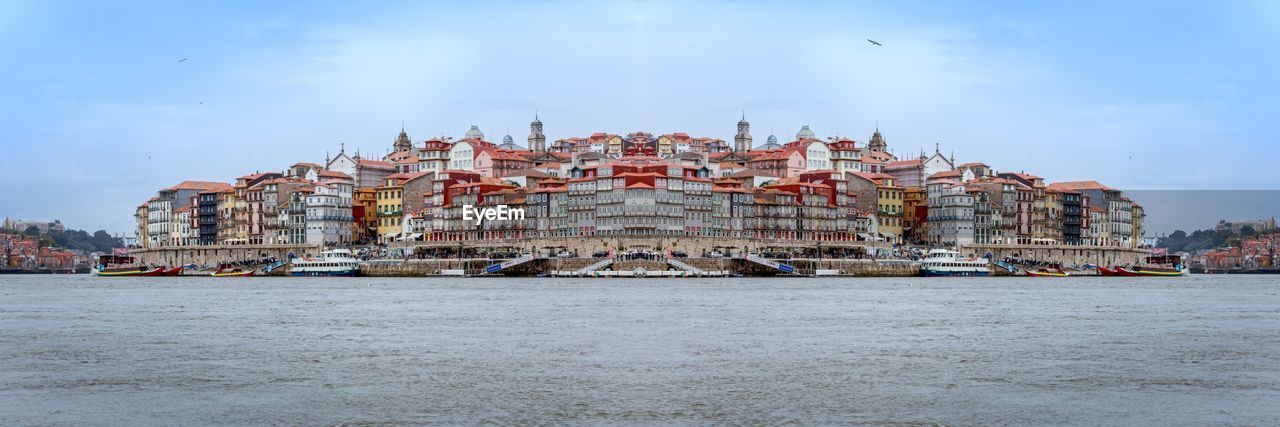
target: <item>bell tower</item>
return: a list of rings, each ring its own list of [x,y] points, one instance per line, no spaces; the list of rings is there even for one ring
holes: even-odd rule
[[[749,123],[745,118],[745,113],[737,124],[737,133],[734,138],[735,144],[735,151],[742,153],[749,151],[752,147],[752,137],[749,132]]]
[[[546,138],[543,132],[543,124],[535,113],[535,119],[530,123],[531,132],[528,138],[528,149],[534,152],[541,152],[545,151],[545,144]]]
[[[412,142],[405,131],[402,124],[402,128],[399,134],[395,140],[393,144],[394,151],[409,151],[412,147]]]
[[[887,152],[887,143],[881,134],[877,125],[877,128],[868,142],[868,149],[873,152]]]

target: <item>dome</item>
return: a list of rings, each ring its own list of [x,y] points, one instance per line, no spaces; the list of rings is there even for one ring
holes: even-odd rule
[[[770,135],[767,139],[765,144],[759,148],[761,149],[770,150],[781,148],[777,141],[777,137],[774,135]]]
[[[468,131],[464,134],[464,139],[475,139],[484,140],[484,134],[479,130],[477,125],[472,125]]]
[[[816,139],[816,134],[810,129],[808,125],[803,125],[801,130],[796,134],[796,140],[812,139]]]
[[[503,138],[503,144],[513,144],[513,139],[511,135],[505,135]]]

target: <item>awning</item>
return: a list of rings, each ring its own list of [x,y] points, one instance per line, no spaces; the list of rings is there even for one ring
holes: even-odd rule
[[[867,241],[873,240],[871,236],[869,234],[865,233],[858,233],[858,236]]]
[[[392,239],[400,235],[400,233],[398,232],[393,232],[395,233],[386,234],[388,235],[382,236],[385,238]]]
[[[404,239],[408,240],[415,240],[423,236],[423,234],[421,233],[415,233],[411,234]]]

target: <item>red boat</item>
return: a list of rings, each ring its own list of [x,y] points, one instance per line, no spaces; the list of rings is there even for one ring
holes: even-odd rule
[[[1187,275],[1189,272],[1179,255],[1164,255],[1148,257],[1145,265],[1129,267],[1118,267],[1114,269],[1116,275],[1126,277],[1139,277],[1160,276],[1167,277]]]
[[[177,274],[169,274],[169,271],[162,267],[152,267],[134,264],[134,258],[126,256],[108,255],[102,255],[99,259],[98,264],[92,271],[96,276],[111,277],[123,277],[127,276],[138,277],[155,277]],[[176,270],[180,272],[180,267]]]
[[[162,274],[160,275],[167,276],[179,276],[183,269],[180,265],[179,267],[175,267],[171,269],[164,270]]]
[[[1110,268],[1099,266],[1097,268],[1101,276],[1117,276],[1121,275],[1119,272],[1119,268]]]

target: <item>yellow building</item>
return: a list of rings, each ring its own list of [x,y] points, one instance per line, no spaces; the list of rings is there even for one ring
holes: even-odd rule
[[[1053,244],[1061,244],[1063,241],[1063,207],[1062,194],[1058,191],[1046,187],[1044,191],[1043,204],[1044,226],[1044,240]]]
[[[890,177],[883,177],[877,180],[877,216],[879,220],[879,233],[885,236],[890,243],[901,243],[903,239],[904,195],[905,191],[902,187],[898,187],[894,179]]]
[[[227,188],[220,193],[218,198],[217,229],[217,244],[230,244],[235,237],[236,225],[234,221],[236,198],[236,190],[233,188]]]
[[[394,240],[402,232],[403,204],[403,184],[407,174],[397,173],[384,178],[384,185],[376,188],[376,219],[378,240],[385,243]]]

